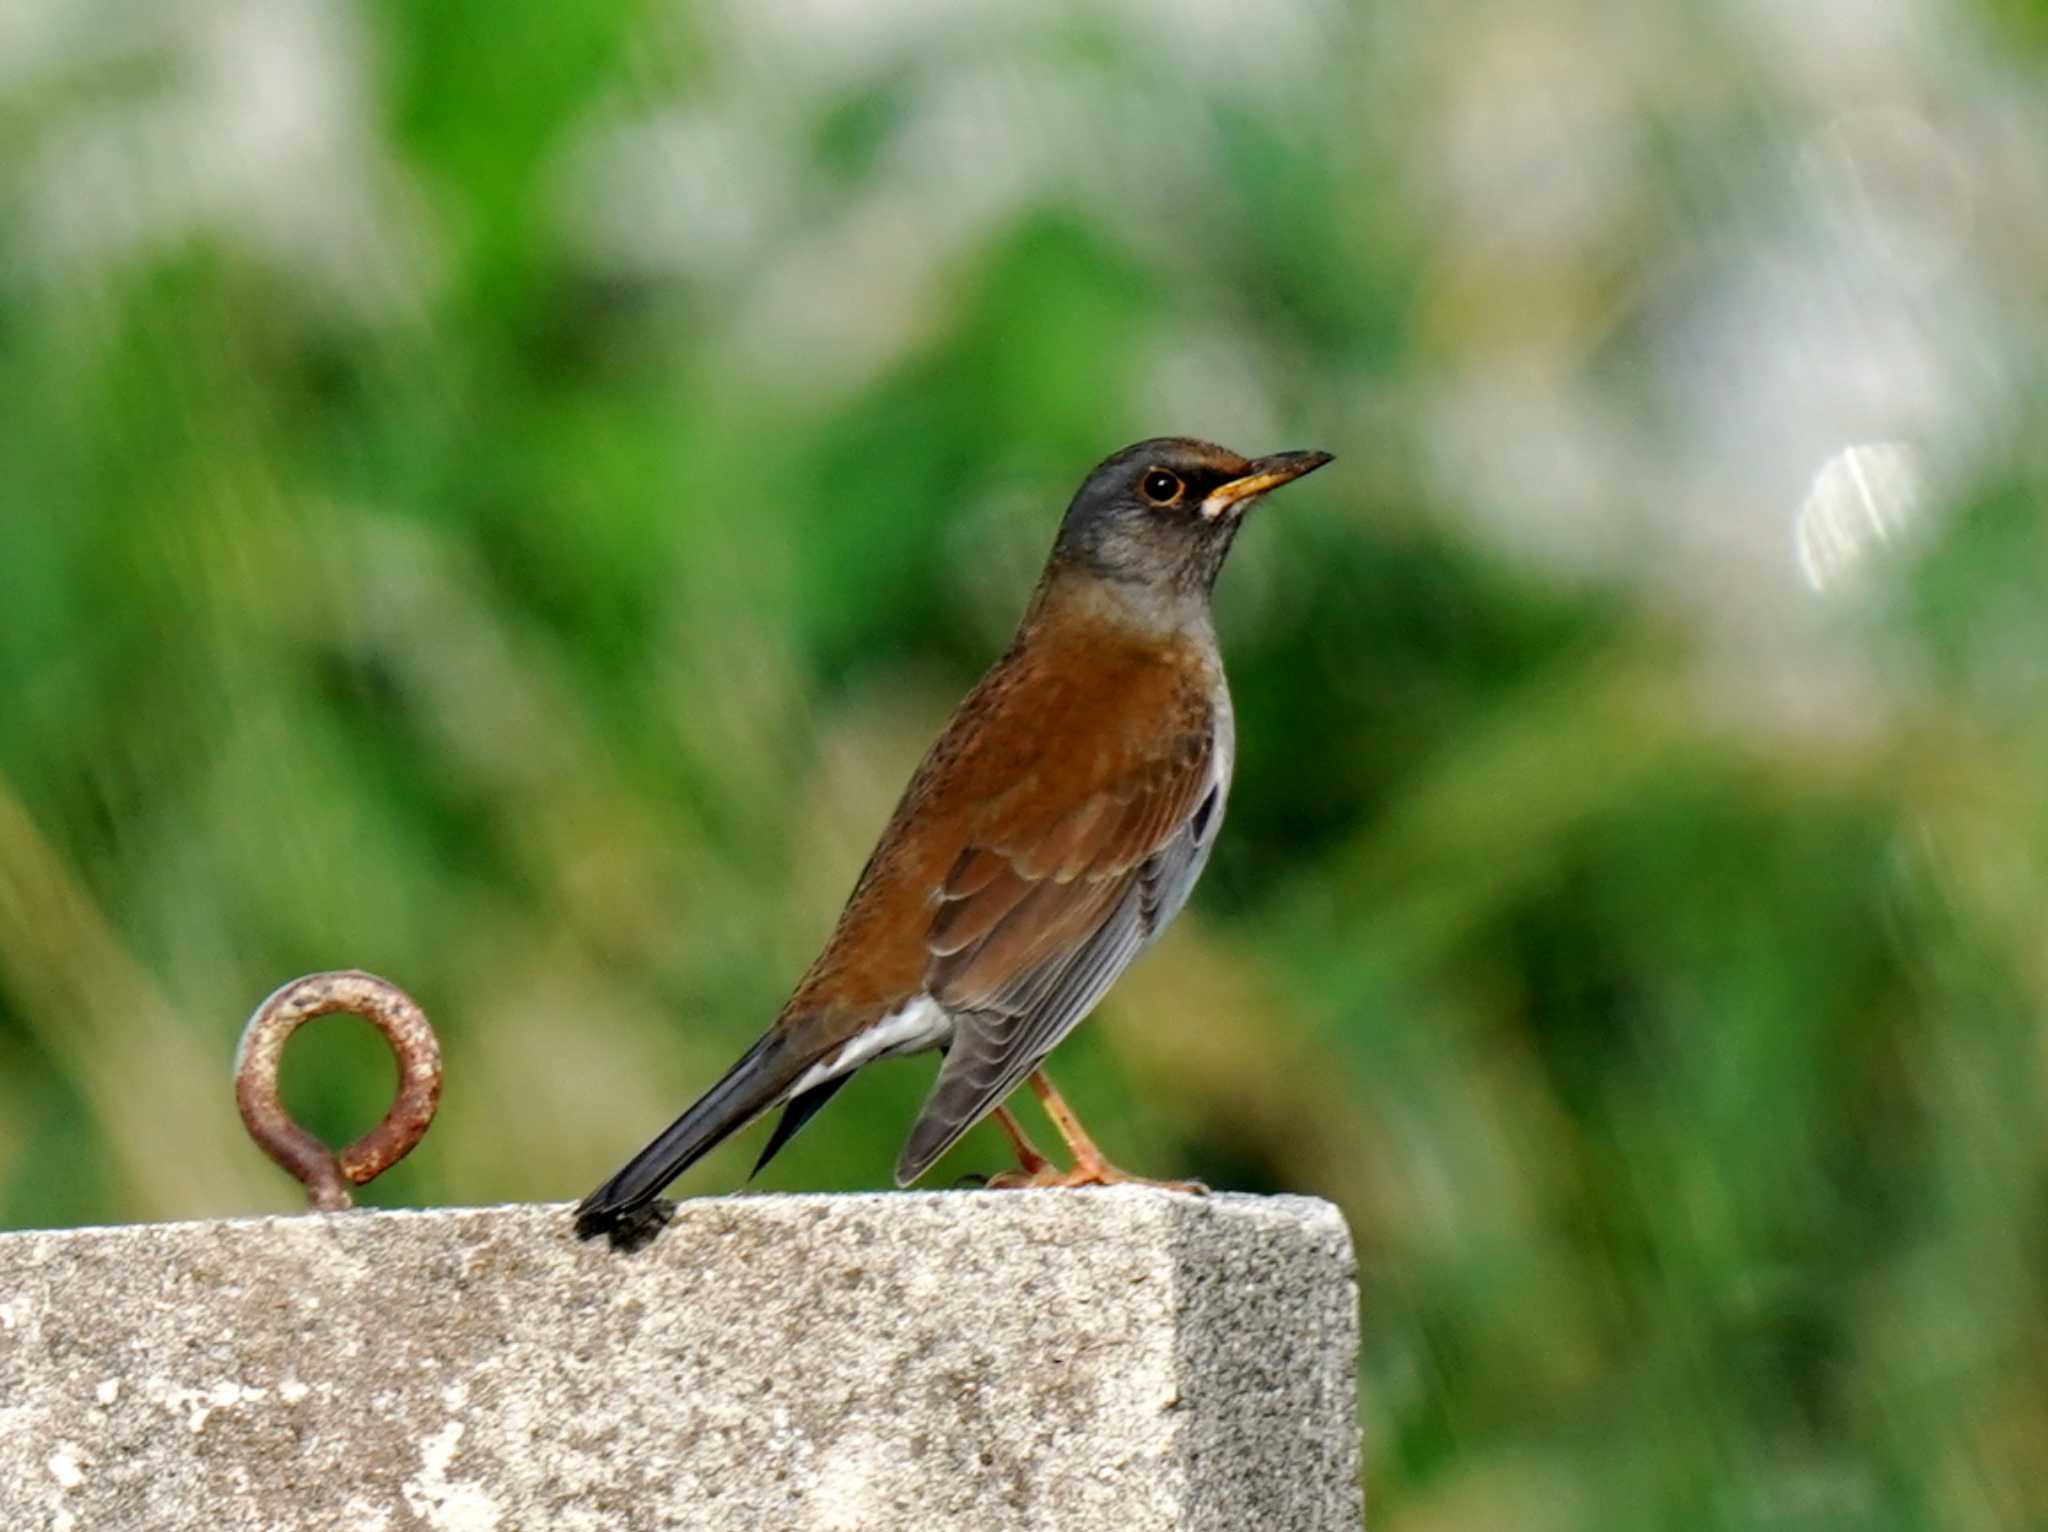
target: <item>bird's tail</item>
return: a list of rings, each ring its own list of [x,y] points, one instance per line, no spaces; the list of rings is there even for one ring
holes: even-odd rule
[[[625,1232],[667,1185],[709,1151],[781,1101],[810,1062],[801,1049],[792,1046],[787,1030],[777,1027],[762,1038],[673,1123],[576,1207],[576,1230],[582,1238]]]

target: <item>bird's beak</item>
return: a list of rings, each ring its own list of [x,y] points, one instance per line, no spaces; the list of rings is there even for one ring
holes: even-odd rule
[[[1226,515],[1239,515],[1256,498],[1277,487],[1299,478],[1332,461],[1332,454],[1321,451],[1295,451],[1275,454],[1253,461],[1249,472],[1217,487],[1201,502],[1200,513],[1205,520],[1213,521]]]

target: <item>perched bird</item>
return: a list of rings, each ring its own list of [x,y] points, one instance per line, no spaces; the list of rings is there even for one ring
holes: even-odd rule
[[[1203,441],[1170,438],[1142,441],[1111,456],[1090,473],[1066,511],[1050,557],[1012,643],[959,707],[912,777],[824,948],[766,1033],[689,1109],[577,1208],[578,1233],[638,1243],[664,1186],[716,1145],[777,1105],[784,1110],[755,1167],[764,1166],[863,1064],[939,1047],[945,1059],[895,1168],[898,1184],[911,1184],[978,1120],[995,1111],[1023,1165],[994,1184],[1074,1187],[1134,1180],[1105,1161],[1038,1067],[1184,905],[1218,835],[1234,759],[1233,713],[1211,618],[1211,590],[1248,509],[1264,494],[1331,461],[1327,452],[1288,452],[1252,460]],[[1028,1077],[1075,1157],[1063,1173],[1037,1153],[1002,1103]]]

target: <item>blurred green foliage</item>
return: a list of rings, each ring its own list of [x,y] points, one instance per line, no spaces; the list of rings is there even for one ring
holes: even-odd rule
[[[447,1105],[424,1149],[365,1196],[382,1205],[576,1196],[704,1086],[763,1025],[815,949],[922,745],[1005,637],[1072,484],[1126,439],[1187,430],[1251,451],[1327,445],[1341,460],[1252,525],[1221,596],[1242,753],[1224,841],[1191,913],[1062,1052],[1057,1073],[1112,1152],[1135,1168],[1337,1199],[1357,1233],[1368,1339],[1363,1393],[1375,1524],[1383,1528],[2013,1527],[2048,1524],[2048,1097],[2048,539],[2039,216],[2007,205],[2033,168],[1965,104],[2040,102],[2041,7],[1927,10],[1929,30],[1810,58],[1742,11],[1536,6],[1347,15],[1313,4],[1165,29],[1164,13],[635,5],[238,6],[221,0],[99,36],[38,4],[0,96],[0,961],[0,1225],[60,1224],[289,1208],[290,1188],[238,1138],[225,1072],[240,1020],[276,982],[321,967],[368,966],[420,997],[448,1047]],[[1992,379],[1950,413],[1835,407],[1825,367],[1794,389],[1804,457],[1739,408],[1769,391],[1777,311],[1705,302],[1771,233],[1785,165],[1905,102],[1940,125],[1861,248],[1965,188],[1972,215],[1928,296],[1893,272],[1936,380]],[[1846,581],[1797,579],[1794,517],[1824,456],[1871,434],[1925,449],[1909,536],[1878,536]],[[869,1071],[761,1179],[771,1189],[882,1186],[929,1068]],[[332,1022],[294,1043],[289,1095],[309,1125],[339,1140],[382,1110],[389,1068],[367,1032]],[[1597,451],[1637,476],[1571,479],[1553,421],[1595,418]],[[692,1172],[687,1194],[738,1187],[752,1139]],[[932,1180],[998,1165],[1000,1142],[978,1130]],[[1446,408],[1471,381],[1505,388],[1502,410]],[[1571,531],[1579,491],[1620,518]]]

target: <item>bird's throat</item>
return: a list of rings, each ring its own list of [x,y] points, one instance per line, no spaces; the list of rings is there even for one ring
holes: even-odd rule
[[[1101,623],[1165,638],[1195,638],[1212,648],[1214,641],[1209,587],[1205,585],[1192,588],[1177,583],[1116,578],[1064,560],[1057,560],[1047,568],[1026,613],[1026,626],[1054,619]]]

